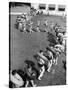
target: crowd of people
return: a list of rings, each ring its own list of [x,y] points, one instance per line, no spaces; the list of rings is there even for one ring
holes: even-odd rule
[[[62,52],[63,53],[65,54],[66,50],[65,52],[66,48],[66,33],[65,29],[64,32],[61,27],[56,23],[57,24],[52,23],[50,27],[50,29],[55,31],[57,42],[58,40],[57,44],[53,45],[53,46],[51,45],[45,48],[45,50],[40,50],[35,54],[37,55],[32,56],[37,60],[37,64],[39,68],[39,70],[37,70],[36,66],[35,68],[35,63],[33,61],[29,60],[25,60],[25,67],[21,70],[22,69],[16,70],[10,70],[10,78],[9,87],[11,88],[26,87],[33,86],[31,87],[36,87],[37,85],[35,84],[35,80],[41,80],[45,72],[50,72],[53,65],[57,65],[57,63],[58,59]],[[16,20],[16,24],[15,24],[17,29],[23,32],[28,33],[28,30],[26,28],[26,21],[28,21],[27,15],[23,14],[19,16],[18,16]],[[31,33],[35,31],[38,32],[41,32],[40,28],[39,28],[41,21],[39,21],[37,22],[37,26],[36,30],[33,29],[32,27],[33,23],[31,20],[29,23],[30,30],[29,28],[29,33]],[[43,24],[44,24],[45,27],[49,26],[48,25],[48,21],[49,20],[45,19]],[[45,28],[44,32],[45,32],[49,33]]]
[[[46,48],[45,50],[41,50],[38,52],[37,53],[34,57],[37,59],[38,63],[38,65],[39,65],[41,69],[40,70],[40,74],[38,78],[39,78],[40,81],[42,77],[43,76],[45,71],[50,72],[51,71],[51,67],[54,65],[58,65],[57,64],[58,59],[62,52],[63,53],[65,54],[66,50],[66,35],[65,31],[63,31],[59,28],[57,24],[53,27],[53,31],[54,29],[56,34],[56,39],[58,40],[57,44],[53,45],[54,46],[51,45],[47,47]]]
[[[31,34],[33,32],[46,32],[46,28],[48,24],[48,20],[46,18],[43,22],[44,27],[45,25],[45,29],[43,30],[42,30],[39,28],[42,22],[39,20],[37,22],[36,28],[33,28],[33,23],[35,23],[31,20],[32,16],[33,18],[35,14],[33,15],[31,15],[31,17],[29,14],[25,13],[27,14],[23,13],[22,15],[18,15],[16,20],[15,27],[16,29],[22,31],[20,32],[30,33]],[[29,15],[30,16],[30,20],[29,17]],[[27,27],[28,25],[29,29]],[[28,23],[27,24],[27,22],[28,22]]]
[[[37,80],[39,73],[40,72],[36,69],[35,64],[35,63],[29,60],[25,60],[25,62],[24,60],[25,66],[22,71],[21,69],[15,70],[11,70],[10,73],[10,78],[9,87],[12,88],[25,87],[36,87],[37,86],[34,81]]]

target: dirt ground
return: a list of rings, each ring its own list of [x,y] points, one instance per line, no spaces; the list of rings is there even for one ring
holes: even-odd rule
[[[16,15],[11,15],[10,22],[10,52],[11,56],[10,61],[12,63],[10,63],[12,71],[14,69],[23,69],[24,65],[25,65],[24,63],[25,59],[28,59],[33,61],[34,62],[35,62],[37,69],[39,69],[37,65],[37,61],[33,58],[33,55],[37,53],[40,49],[44,50],[49,44],[49,42],[47,40],[47,34],[42,32],[41,33],[37,32],[34,32],[31,34],[28,33],[28,34],[21,32],[18,30],[14,28],[15,21],[16,19]],[[65,85],[66,83],[66,73],[63,67],[62,60],[66,60],[66,58],[64,54],[61,54],[60,58],[59,56],[58,64],[57,66],[53,66],[51,71],[50,73],[46,72],[45,72],[44,76],[43,76],[41,81],[36,81],[36,82],[38,86],[42,86],[57,85]],[[58,22],[65,30],[66,28],[66,20],[64,19],[62,19],[62,17],[55,16],[51,16],[39,15],[41,16],[37,16],[32,19],[33,20],[35,24],[34,27],[36,24],[38,19],[39,20],[44,20],[44,18],[48,19],[50,21],[52,20],[54,22]],[[55,74],[54,72],[55,69]]]

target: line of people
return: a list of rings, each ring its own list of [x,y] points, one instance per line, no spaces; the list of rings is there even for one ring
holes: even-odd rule
[[[37,55],[34,55],[34,57],[37,61],[37,64],[39,68],[39,70],[36,69],[38,68],[36,68],[34,63],[28,60],[25,60],[25,64],[26,64],[23,70],[19,69],[21,70],[10,70],[10,80],[9,87],[13,88],[24,87],[30,87],[28,86],[36,87],[37,85],[35,84],[35,80],[41,80],[45,72],[45,71],[49,72],[51,71],[51,67],[54,65],[58,65],[57,64],[58,59],[61,54],[61,53],[65,53],[66,43],[66,32],[61,30],[63,29],[59,27],[61,26],[58,26],[58,24],[54,24],[56,25],[53,25],[52,29],[54,30],[56,34],[56,38],[58,41],[58,43],[56,45],[52,46],[45,47],[47,48],[44,50],[40,50],[40,51],[35,54]],[[30,25],[30,32],[34,32],[32,30],[32,23],[33,25],[32,21],[29,25]],[[38,21],[37,33],[38,31],[39,33],[39,28],[40,22]],[[26,24],[27,23],[23,23],[25,24],[25,25],[24,25],[25,29],[23,29],[25,33],[26,31]],[[44,25],[47,26],[48,24],[47,20],[46,19]],[[24,17],[24,22],[25,22],[26,19]],[[18,17],[18,19],[21,19],[21,18]],[[19,29],[22,27],[18,27]],[[20,21],[22,20],[18,20]]]
[[[48,20],[46,18],[43,23],[43,24],[45,27],[45,29],[43,30],[40,29],[41,21],[39,20],[38,19],[36,28],[33,28],[33,24],[34,22],[28,19],[27,14],[26,15],[24,14],[17,16],[16,23],[15,22],[15,27],[16,29],[22,31],[20,32],[30,33],[31,34],[33,32],[46,32],[46,28],[48,25]],[[29,27],[29,31],[28,28],[25,28],[28,26]],[[27,25],[28,20],[29,22]]]
[[[38,78],[40,81],[42,77],[43,76],[45,71],[46,71],[50,72],[51,68],[53,65],[57,65],[57,62],[59,57],[61,53],[65,53],[66,51],[65,52],[66,44],[66,38],[65,33],[66,35],[65,31],[61,32],[63,31],[56,25],[58,24],[55,25],[53,30],[55,30],[56,36],[58,38],[55,38],[59,41],[58,42],[56,45],[52,46],[46,47],[46,50],[41,50],[38,52],[37,53],[34,57],[35,57],[38,63],[38,65],[40,68],[40,74]]]
[[[26,87],[33,86],[31,87],[36,87],[37,85],[36,83],[35,85],[35,80],[41,80],[45,72],[46,70],[46,72],[50,72],[53,65],[57,65],[57,61],[61,53],[64,52],[63,45],[65,49],[65,44],[67,43],[63,44],[62,42],[62,44],[59,42],[60,43],[54,46],[49,46],[45,48],[47,49],[43,50],[39,50],[41,51],[37,52],[36,56],[35,54],[34,57],[37,61],[37,64],[40,69],[38,71],[37,69],[34,62],[29,60],[25,60],[25,66],[23,70],[19,69],[21,70],[11,70],[10,73],[10,80],[9,87],[12,88]],[[65,40],[64,37],[65,39],[64,35],[63,38],[62,36],[63,40]],[[57,38],[59,38],[58,35]]]

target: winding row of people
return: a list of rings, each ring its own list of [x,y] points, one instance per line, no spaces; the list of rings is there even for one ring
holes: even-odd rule
[[[58,59],[61,53],[65,53],[65,48],[66,48],[66,35],[65,35],[66,34],[65,31],[62,32],[62,30],[61,29],[60,30],[58,26],[54,26],[54,29],[53,30],[55,30],[55,33],[58,33],[56,35],[57,38],[56,38],[58,40],[58,43],[55,45],[53,46],[46,47],[46,50],[43,51],[43,50],[41,50],[39,52],[37,52],[37,54],[35,58],[37,59],[39,67],[40,66],[40,74],[38,78],[40,81],[42,77],[44,74],[45,71],[47,71],[50,72],[51,68],[53,65],[57,65],[57,61],[58,61]],[[56,24],[57,25],[57,24]],[[56,28],[55,28],[56,27]],[[58,29],[59,29],[59,30]],[[61,30],[61,31],[60,31]]]
[[[34,81],[37,80],[41,80],[45,72],[45,71],[49,72],[51,71],[51,67],[54,65],[57,65],[57,62],[59,57],[61,53],[65,53],[66,43],[66,35],[65,31],[62,31],[62,28],[57,24],[53,25],[52,25],[51,29],[52,29],[54,30],[56,34],[56,38],[58,41],[58,43],[56,45],[52,46],[50,46],[46,47],[46,50],[39,50],[41,51],[37,52],[36,56],[35,54],[34,57],[37,61],[37,64],[40,69],[39,72],[33,64],[31,66],[31,63],[26,63],[26,65],[24,69],[25,70],[11,70],[10,73],[10,82],[9,84],[11,88],[14,87],[16,88],[21,87],[28,87],[29,85],[35,87],[37,86]],[[22,15],[23,16],[18,16],[16,22],[17,22],[16,25],[19,30],[24,32],[27,33],[26,28],[26,20],[27,20],[26,16]],[[33,22],[30,21],[29,25],[30,27],[29,33],[30,31],[30,33],[34,32],[32,28],[32,26]],[[40,27],[40,21],[38,21],[37,24],[38,24],[36,30],[37,28],[37,32],[41,32],[40,31],[39,25]],[[44,24],[46,28],[48,25],[48,20],[45,20]]]

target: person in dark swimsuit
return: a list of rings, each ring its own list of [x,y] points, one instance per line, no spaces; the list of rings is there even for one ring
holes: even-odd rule
[[[39,72],[35,67],[34,65],[30,63],[26,63],[25,71],[26,73],[26,78],[28,83],[27,87],[28,85],[32,87],[36,87],[37,85],[33,82],[38,78]]]

